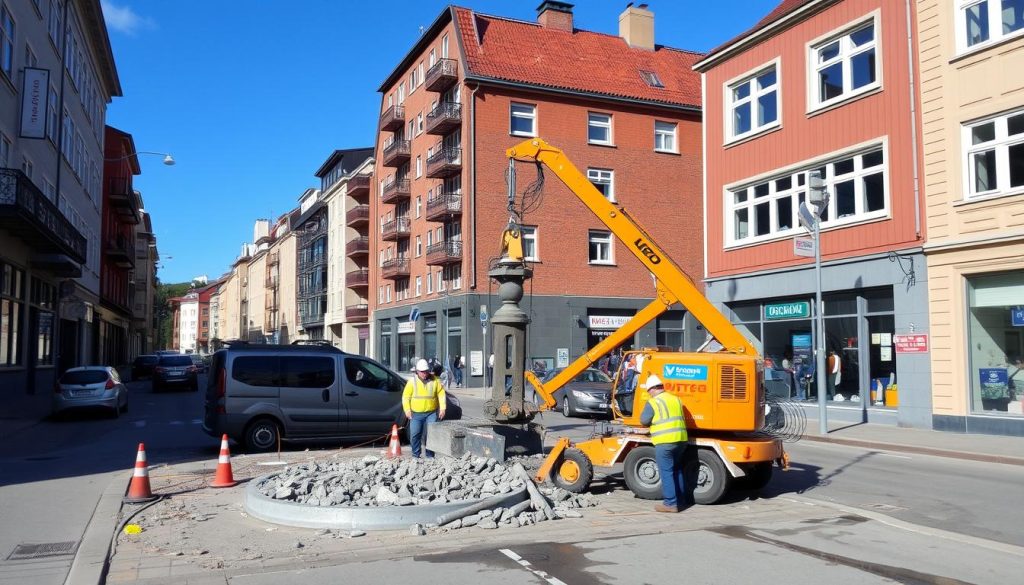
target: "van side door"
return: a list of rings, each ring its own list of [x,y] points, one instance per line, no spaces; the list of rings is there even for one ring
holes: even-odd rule
[[[336,357],[332,355],[281,355],[280,360],[280,407],[286,419],[286,436],[297,437],[337,436],[342,433],[341,415],[342,403],[339,383],[336,370]]]
[[[384,435],[401,417],[402,409],[401,402],[404,383],[385,368],[373,361],[359,356],[345,355],[344,360],[344,401],[347,412],[349,434],[363,436]]]

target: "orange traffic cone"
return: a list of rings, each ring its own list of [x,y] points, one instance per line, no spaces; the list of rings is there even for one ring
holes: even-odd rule
[[[398,429],[395,423],[392,428],[390,441],[387,453],[387,458],[396,458],[401,457],[401,450],[400,441],[398,435]]]
[[[210,486],[216,488],[222,488],[235,486],[238,482],[233,479],[232,469],[228,444],[228,437],[225,433],[222,437],[221,447],[215,477]]]
[[[152,494],[148,474],[148,467],[144,444],[139,442],[136,461],[132,478],[127,495],[122,499],[126,503],[146,503],[158,498]]]

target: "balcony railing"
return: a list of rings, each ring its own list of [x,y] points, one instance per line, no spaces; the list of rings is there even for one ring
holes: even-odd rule
[[[400,257],[383,261],[381,265],[381,273],[383,278],[392,279],[407,277],[410,275],[410,264],[407,258]]]
[[[358,197],[368,195],[371,183],[371,176],[364,174],[351,177],[347,183],[347,193],[349,196]]]
[[[429,265],[443,265],[459,263],[462,259],[462,242],[457,240],[450,240],[433,244],[427,247],[426,254],[426,263]]]
[[[444,58],[440,60],[427,70],[425,77],[425,84],[428,91],[437,92],[443,92],[458,81],[458,69],[456,60]]]
[[[134,225],[139,223],[141,219],[134,194],[133,184],[131,178],[119,177],[112,177],[107,180],[108,194],[108,200],[112,209],[118,214],[123,222]]]
[[[409,237],[411,228],[409,218],[399,218],[394,220],[384,223],[382,227],[382,239],[388,241],[393,241],[405,237]]]
[[[103,251],[108,260],[112,262],[119,267],[124,268],[133,268],[135,265],[135,252],[133,239],[118,235],[118,236],[107,238],[104,242]]]
[[[32,249],[38,252],[64,254],[77,263],[84,263],[86,259],[87,243],[86,239],[44,194],[20,170],[0,168],[0,226],[29,244]]]
[[[364,236],[353,239],[347,242],[345,251],[347,256],[364,255],[369,253],[369,237]]]
[[[405,123],[405,113],[403,105],[396,105],[390,107],[381,114],[380,119],[380,126],[383,131],[391,131],[402,128]]]
[[[279,280],[277,275],[268,275],[265,280],[265,288],[269,289],[274,290],[278,288]]]
[[[363,288],[369,285],[369,270],[364,268],[350,271],[346,274],[346,288]]]
[[[384,146],[382,153],[382,165],[386,167],[397,167],[409,161],[411,156],[411,141],[407,140],[393,140]]]
[[[369,311],[367,304],[348,305],[345,309],[345,318],[347,322],[352,322],[359,323],[368,321]]]
[[[410,180],[406,179],[399,180],[393,180],[385,184],[381,193],[381,202],[385,204],[392,204],[404,200],[408,200],[411,196]]]
[[[426,133],[436,135],[444,135],[449,133],[461,126],[461,105],[453,102],[444,102],[439,104],[427,114],[426,118],[425,129]]]
[[[268,254],[267,265],[270,266],[274,266],[279,264],[280,257],[278,251],[274,251]]]
[[[454,191],[445,191],[427,200],[426,211],[426,219],[429,221],[446,221],[453,216],[460,215],[462,210],[461,190]]]
[[[370,210],[369,205],[362,204],[364,205],[357,205],[349,209],[346,213],[346,225],[351,226],[361,225],[369,222]]]
[[[427,159],[426,166],[426,176],[430,178],[445,178],[461,173],[461,148],[453,147],[438,147],[432,155]]]

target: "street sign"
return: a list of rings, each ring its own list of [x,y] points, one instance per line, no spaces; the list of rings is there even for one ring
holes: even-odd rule
[[[810,317],[810,303],[806,301],[796,301],[798,302],[782,303],[765,305],[764,314],[766,320],[800,319]]]
[[[929,351],[928,344],[928,334],[897,334],[893,336],[896,353],[926,353]]]
[[[569,348],[557,348],[556,353],[556,367],[563,368],[568,367],[569,363]]]
[[[1012,326],[1017,327],[1024,327],[1024,307],[1016,307],[1011,310],[1011,320]]]
[[[414,306],[410,311],[408,319],[411,323],[417,321],[420,315],[420,311],[418,306]]]
[[[794,245],[794,253],[796,256],[809,257],[815,257],[815,250],[813,238],[801,237],[794,237],[793,243]]]
[[[487,311],[486,305],[481,305],[480,309],[479,316],[482,326],[486,327],[487,322],[489,317]]]

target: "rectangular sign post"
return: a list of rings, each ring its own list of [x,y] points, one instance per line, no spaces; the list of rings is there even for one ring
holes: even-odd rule
[[[810,303],[806,301],[795,301],[797,302],[770,304],[764,306],[764,316],[766,320],[803,319],[810,317]]]
[[[813,258],[815,255],[815,250],[814,241],[812,238],[802,237],[794,237],[793,241],[794,247],[794,255],[804,257],[809,257]]]
[[[1011,322],[1012,326],[1017,327],[1024,327],[1024,307],[1017,306],[1011,309]]]
[[[892,336],[896,353],[926,353],[929,351],[928,334],[897,334]]]
[[[20,137],[25,138],[42,139],[46,137],[47,112],[49,81],[49,70],[25,67],[24,72],[22,98],[21,129]]]

